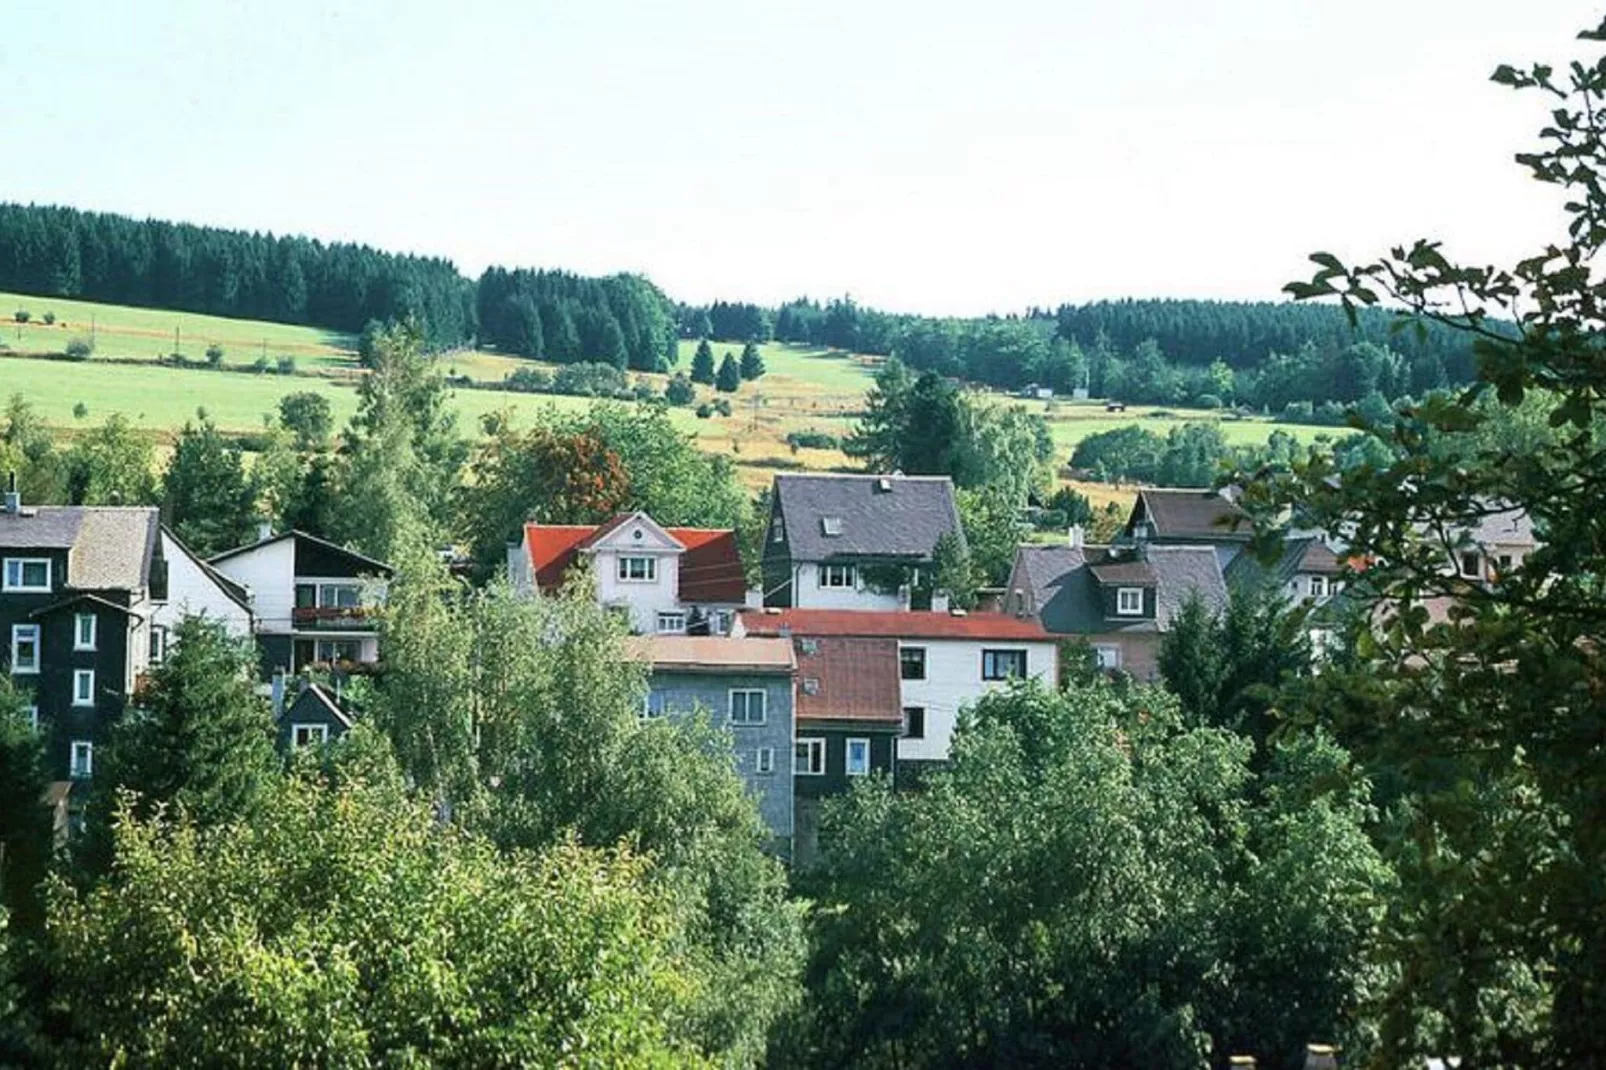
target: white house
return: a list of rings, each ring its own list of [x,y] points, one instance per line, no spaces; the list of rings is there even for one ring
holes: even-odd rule
[[[746,585],[735,532],[722,529],[664,528],[643,512],[617,515],[600,526],[526,524],[519,542],[508,547],[509,577],[517,590],[550,593],[562,587],[574,563],[589,560],[599,602],[627,614],[632,631],[638,634],[726,634],[746,598]]]
[[[1036,678],[1052,684],[1058,681],[1058,642],[1038,621],[999,614],[921,611],[845,611],[771,608],[744,612],[740,621],[745,634],[766,636],[891,638],[897,642],[904,729],[896,750],[899,766],[946,760],[960,709],[1013,678]]]
[[[166,599],[156,601],[151,612],[149,645],[150,661],[161,661],[165,655],[170,635],[180,621],[187,616],[200,616],[221,624],[228,634],[237,638],[250,638],[254,631],[248,592],[197,557],[163,524],[159,533],[159,557],[166,564]]]

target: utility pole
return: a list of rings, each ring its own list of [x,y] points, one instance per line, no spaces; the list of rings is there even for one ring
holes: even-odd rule
[[[177,356],[181,355],[181,348],[180,327],[175,325],[174,355]]]

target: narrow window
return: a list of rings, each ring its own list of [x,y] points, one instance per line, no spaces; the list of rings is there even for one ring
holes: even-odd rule
[[[93,744],[88,741],[76,740],[71,743],[70,756],[70,774],[73,779],[86,779],[92,776],[93,754]]]
[[[30,730],[35,734],[39,733],[40,723],[40,713],[37,705],[30,705],[28,708],[28,715]]]
[[[817,776],[825,774],[825,740],[821,738],[800,738],[795,741],[794,764],[794,775]]]
[[[757,689],[741,689],[730,691],[729,722],[734,725],[761,725],[765,723],[765,692]]]
[[[1309,586],[1310,596],[1317,599],[1324,598],[1328,595],[1326,577],[1317,575],[1309,578]]]
[[[922,647],[901,647],[899,652],[900,660],[900,675],[902,680],[926,680],[926,649]]]
[[[97,641],[97,617],[92,614],[75,614],[74,649],[77,651],[95,651]]]
[[[1141,616],[1143,612],[1143,589],[1124,587],[1117,590],[1117,614],[1123,616]]]
[[[11,639],[11,674],[31,674],[40,672],[40,626],[18,624],[12,626]]]
[[[756,750],[755,757],[755,773],[762,775],[768,775],[774,773],[774,747],[761,747]]]
[[[168,642],[168,632],[165,627],[153,626],[150,635],[150,661],[154,664],[159,664],[165,660]]]
[[[1477,552],[1463,552],[1459,557],[1461,575],[1466,578],[1475,579],[1481,577],[1480,556]]]
[[[95,702],[95,670],[78,669],[73,672],[73,699],[72,704],[77,707],[93,706]]]
[[[1026,653],[1022,650],[983,650],[982,655],[982,679],[990,681],[1003,680],[1013,677],[1024,677],[1026,673]]]
[[[870,771],[870,746],[868,738],[848,738],[846,742],[846,773],[850,776],[858,776],[867,775]]]
[[[904,719],[903,738],[914,739],[925,739],[926,710],[921,707],[905,707],[903,711]]]

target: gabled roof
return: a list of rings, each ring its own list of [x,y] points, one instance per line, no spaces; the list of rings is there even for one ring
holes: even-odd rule
[[[899,639],[1030,641],[1048,642],[1053,639],[1035,620],[1023,619],[999,613],[954,614],[931,611],[867,611],[820,609],[744,610],[741,621],[749,635],[787,635],[809,637],[837,636],[880,637]]]
[[[151,507],[92,506],[39,506],[18,514],[0,513],[0,549],[68,550],[67,586],[83,590],[137,590],[148,585],[151,556],[155,547],[159,522],[158,509]]]
[[[1164,632],[1192,594],[1197,593],[1209,611],[1218,612],[1226,606],[1228,594],[1214,547],[1149,545],[1138,549],[1118,551],[1108,547],[1020,546],[1012,579],[1026,604],[1023,611],[1036,618],[1048,632],[1056,634],[1113,634],[1119,632]],[[1153,576],[1157,592],[1155,618],[1109,618],[1100,575],[1123,576],[1132,564],[1146,568]]]
[[[249,592],[243,585],[228,577],[195,554],[166,524],[162,524],[160,529],[184,555],[198,567],[227,597],[249,613],[251,609]]]
[[[224,561],[288,539],[304,540],[326,551],[347,557],[357,565],[379,575],[390,576],[393,572],[392,566],[356,551],[303,531],[293,529],[218,554],[208,559],[208,563],[214,566]]]
[[[1321,537],[1313,534],[1287,538],[1278,559],[1269,565],[1262,562],[1254,554],[1244,553],[1236,556],[1226,569],[1225,576],[1229,584],[1237,588],[1251,587],[1261,583],[1280,585],[1285,584],[1298,574],[1312,573],[1326,575],[1338,575],[1342,570],[1342,563]]]
[[[1498,545],[1535,546],[1536,540],[1532,519],[1526,512],[1515,506],[1482,517],[1469,532],[1472,541],[1485,549]]]
[[[1216,491],[1191,488],[1141,488],[1125,529],[1125,534],[1132,535],[1138,520],[1146,519],[1152,524],[1154,538],[1173,540],[1182,539],[1204,541],[1247,541],[1252,533],[1248,515],[1237,505]]]
[[[797,638],[792,641],[796,647],[799,682],[796,703],[797,720],[865,722],[894,728],[902,725],[900,666],[897,639],[828,636],[815,638]]]
[[[795,665],[791,643],[781,638],[737,638],[721,636],[647,635],[627,638],[624,642],[628,657],[649,662],[654,670],[723,674],[791,674]]]
[[[77,592],[33,611],[29,617],[37,618],[45,616],[67,607],[87,603],[125,615],[140,618],[144,616],[127,606],[122,605],[88,592]]]
[[[682,548],[679,571],[679,601],[688,604],[742,604],[745,600],[746,582],[735,532],[727,529],[667,528],[661,529]],[[567,570],[576,558],[637,515],[625,512],[598,526],[526,524],[524,531],[525,542],[537,588],[549,592],[561,587]]]
[[[355,721],[322,686],[314,682],[308,682],[298,696],[285,709],[280,719],[287,722],[304,722],[326,717],[334,720],[349,730]]]
[[[790,557],[800,561],[820,561],[842,556],[868,556],[928,560],[942,534],[953,532],[963,537],[952,481],[947,477],[930,477],[783,473],[774,478],[775,499],[783,517]]]

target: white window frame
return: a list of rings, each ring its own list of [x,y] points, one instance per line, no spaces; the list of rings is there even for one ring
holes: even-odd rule
[[[1143,611],[1144,596],[1142,587],[1119,587],[1117,593],[1116,612],[1118,616],[1143,616]],[[1129,598],[1135,599],[1135,604],[1129,605]]]
[[[618,582],[627,583],[657,583],[656,557],[649,555],[638,555],[621,555],[617,558],[616,575]],[[634,563],[643,565],[640,575],[632,575]]]
[[[755,752],[755,760],[754,771],[756,775],[770,775],[774,773],[774,747],[758,747]]]
[[[359,608],[362,603],[362,589],[360,583],[332,582],[328,583],[318,583],[315,601],[319,609]],[[349,604],[342,604],[339,600],[339,592],[350,591],[352,600]]]
[[[52,589],[52,562],[50,558],[8,558],[3,560],[3,575],[0,575],[0,591],[7,593],[49,593]],[[45,574],[43,585],[24,583],[26,570],[29,565],[43,565]]]
[[[71,779],[89,779],[93,774],[93,756],[94,746],[91,741],[81,740],[72,740],[70,747],[70,758],[69,771]]]
[[[86,708],[95,706],[96,676],[95,669],[74,669],[73,674],[72,705],[79,708]],[[87,688],[83,686],[87,682]]]
[[[643,697],[640,719],[645,720],[655,720],[665,717],[667,710],[667,701],[664,691],[654,689],[650,689]]]
[[[836,516],[821,516],[822,535],[826,537],[840,537],[843,532],[843,518]]]
[[[168,630],[165,626],[153,625],[150,630],[149,649],[149,661],[153,664],[161,664],[165,659],[167,654],[169,635]]]
[[[1121,668],[1122,660],[1122,652],[1120,646],[1107,644],[1095,644],[1093,648],[1097,667],[1102,671],[1116,671]]]
[[[983,681],[1002,681],[1014,678],[1025,679],[1029,674],[1029,656],[1026,650],[1021,648],[983,648],[981,660],[981,676]],[[1013,659],[1018,654],[1021,672],[1016,676],[1006,673],[1002,675],[991,675],[988,671],[990,655],[995,664],[999,655],[1008,655]]]
[[[847,776],[866,776],[871,772],[873,764],[871,747],[869,737],[850,737],[845,740],[844,761],[845,772]],[[853,757],[855,747],[862,745],[863,759],[862,768],[856,769]]]
[[[928,648],[924,646],[910,645],[902,645],[899,650],[899,668],[900,680],[915,681],[923,681],[927,679],[929,657]],[[918,675],[905,675],[905,653],[918,653],[920,665]]]
[[[1483,556],[1476,551],[1463,551],[1457,554],[1457,569],[1460,576],[1467,579],[1482,579],[1482,568]],[[1474,566],[1471,572],[1466,568],[1470,558]]]
[[[322,745],[328,742],[329,725],[321,723],[311,723],[297,722],[291,724],[290,740],[292,748],[300,748],[311,745]],[[300,738],[304,732],[308,738],[304,739]],[[315,740],[311,738],[315,733],[317,737]]]
[[[656,616],[656,631],[660,634],[685,634],[687,627],[687,614],[682,611],[659,611]]]
[[[77,613],[74,618],[74,651],[85,651],[92,652],[97,650],[98,630],[98,616],[93,613]],[[87,623],[87,639],[85,629]]]
[[[826,772],[826,759],[827,755],[826,740],[822,737],[797,737],[794,741],[794,776],[824,776]],[[798,748],[804,749],[806,757],[801,767],[798,761]]]
[[[10,669],[11,675],[35,675],[39,673],[42,656],[42,633],[41,626],[37,624],[13,624],[11,632]],[[19,659],[19,648],[23,641],[32,641],[33,655],[30,661],[25,664]],[[28,640],[22,638],[26,633]]]
[[[40,728],[40,711],[38,706],[35,704],[27,707],[30,729],[34,735],[38,735]]]
[[[750,727],[761,726],[767,724],[767,694],[764,689],[752,688],[732,688],[728,694],[727,721],[731,726]],[[743,706],[743,719],[737,719],[737,695],[746,696]],[[758,696],[759,713],[757,719],[752,719],[751,701],[754,695]]]
[[[827,564],[823,563],[818,565],[817,580],[819,588],[837,590],[856,589],[857,574],[855,564]]]

